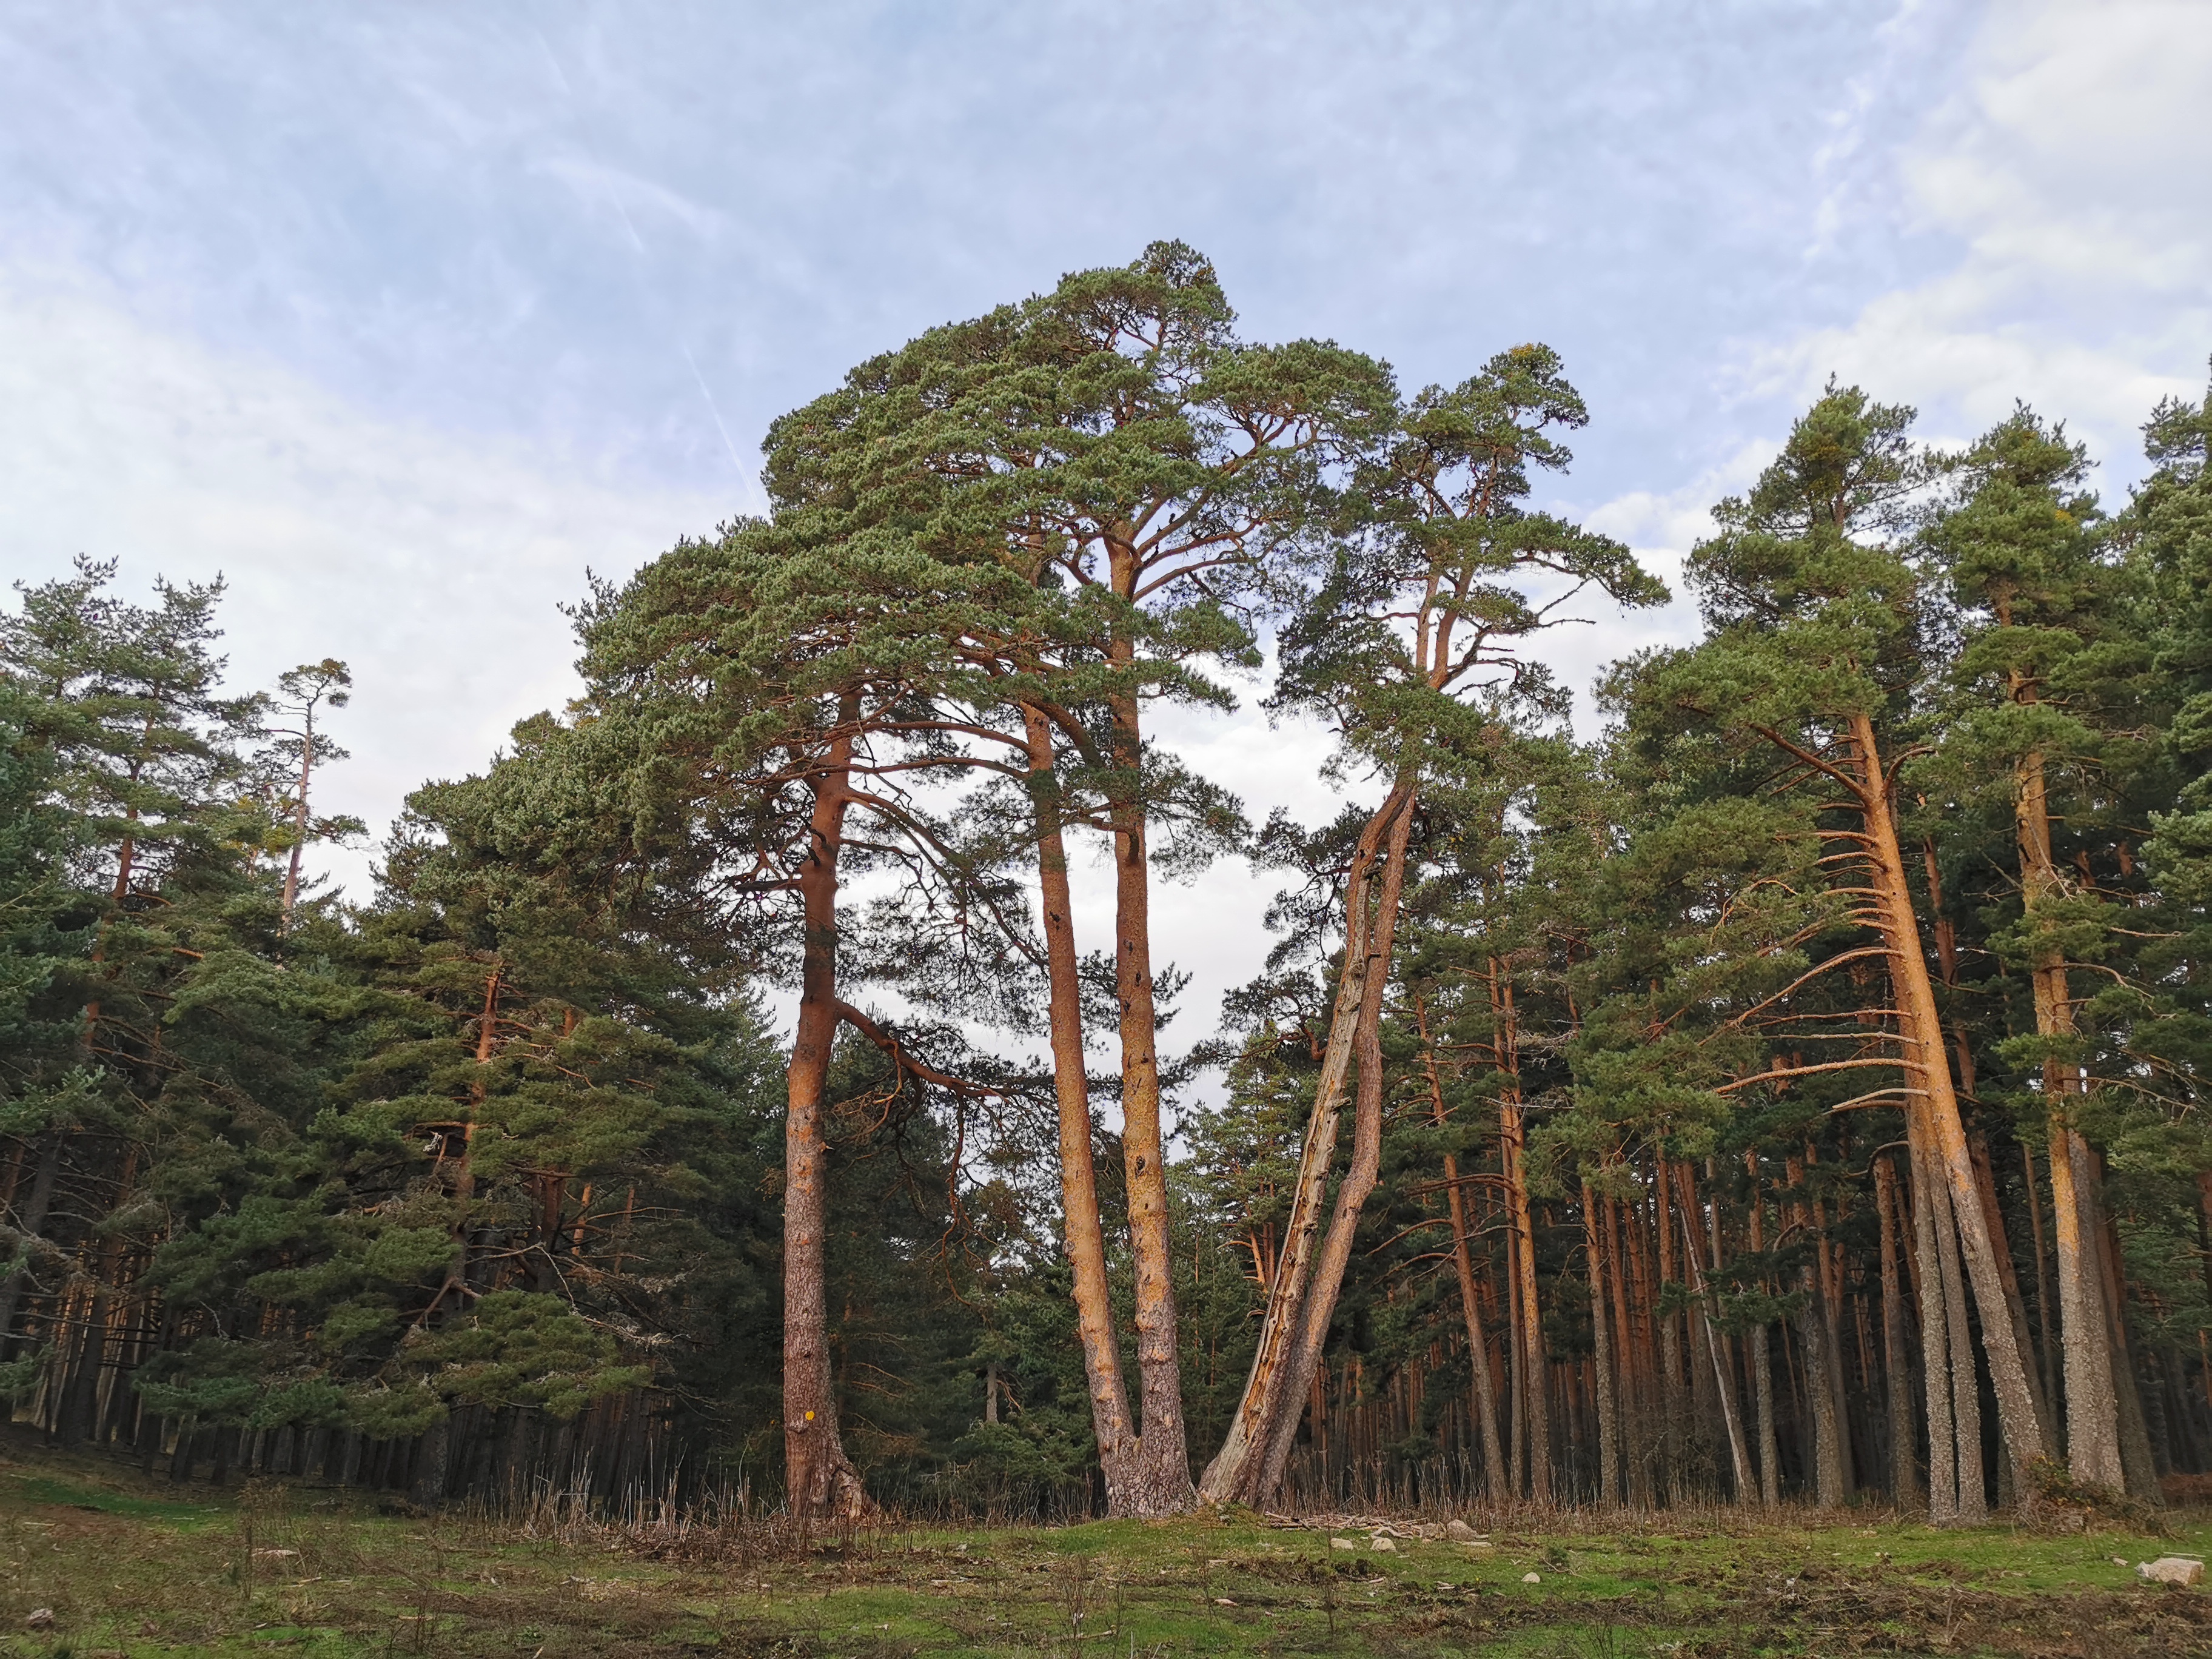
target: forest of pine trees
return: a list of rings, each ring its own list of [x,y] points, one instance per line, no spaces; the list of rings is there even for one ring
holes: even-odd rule
[[[1168,244],[872,359],[768,434],[765,516],[728,523],[579,601],[580,698],[525,722],[478,775],[422,787],[379,851],[374,890],[339,898],[302,874],[302,850],[363,828],[317,811],[351,693],[343,662],[307,663],[260,696],[226,689],[216,586],[160,585],[135,604],[104,562],[18,590],[0,619],[0,1384],[20,1432],[126,1455],[181,1483],[266,1474],[369,1488],[415,1505],[741,1502],[851,1518],[878,1504],[1010,1515],[1164,1514],[1215,1503],[1881,1504],[1950,1522],[2035,1503],[2160,1502],[2212,1463],[2212,401],[2147,410],[2145,481],[2109,500],[2057,412],[2021,408],[1964,449],[1924,445],[1908,410],[1832,383],[1686,563],[1700,637],[1613,663],[1592,735],[1542,661],[1547,629],[1669,598],[1623,545],[1537,507],[1589,416],[1551,349],[1510,347],[1455,386],[1405,392],[1382,362],[1328,342],[1246,342],[1206,261]],[[1336,823],[1260,823],[1154,734],[1218,710],[1257,672],[1268,709],[1327,723],[1347,806]],[[1168,1031],[1182,977],[1154,951],[1152,919],[1232,856],[1280,873],[1280,892],[1219,1032]],[[1079,928],[1070,868],[1112,887],[1111,935]]]

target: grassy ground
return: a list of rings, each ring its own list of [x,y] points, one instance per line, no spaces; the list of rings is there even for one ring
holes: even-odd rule
[[[1259,1517],[1029,1529],[890,1528],[803,1547],[768,1525],[678,1534],[572,1528],[554,1537],[478,1517],[392,1516],[331,1492],[258,1486],[226,1495],[145,1481],[109,1461],[0,1453],[0,1657],[114,1659],[171,1653],[322,1659],[414,1654],[453,1659],[678,1659],[689,1655],[811,1659],[1010,1654],[1108,1659],[1158,1654],[1512,1655],[1542,1659],[1880,1653],[2109,1656],[2212,1655],[2212,1592],[2139,1584],[2132,1564],[2163,1553],[2212,1550],[2212,1521],[2175,1516],[2162,1538],[2121,1529],[2050,1535],[2002,1527],[1941,1533],[1868,1515],[1819,1525],[1803,1516],[1761,1525],[1726,1515],[1553,1521],[1525,1530],[1498,1522],[1486,1548],[1407,1535],[1378,1551],[1370,1528],[1279,1528]]]

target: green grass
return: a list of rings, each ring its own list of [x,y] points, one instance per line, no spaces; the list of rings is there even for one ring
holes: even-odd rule
[[[2125,1656],[2212,1654],[2212,1595],[2141,1585],[2131,1565],[2160,1553],[2212,1553],[2212,1523],[2176,1516],[2164,1538],[2121,1530],[2050,1535],[2002,1526],[1942,1532],[1882,1517],[1817,1525],[1808,1516],[1571,1518],[1529,1530],[1500,1524],[1488,1550],[1409,1538],[1378,1552],[1366,1533],[1292,1530],[1253,1517],[1099,1522],[1062,1529],[888,1527],[805,1550],[765,1527],[683,1539],[579,1528],[550,1539],[483,1517],[382,1516],[360,1495],[262,1485],[222,1495],[149,1483],[106,1462],[21,1457],[0,1462],[0,1655],[23,1659],[112,1659],[161,1654],[351,1659],[420,1655],[459,1659],[920,1659],[920,1656],[1248,1655],[1525,1656],[1527,1659],[1644,1659],[1863,1653]],[[26,1620],[35,1608],[52,1608],[56,1628],[33,1633]]]
[[[183,1527],[195,1526],[220,1512],[208,1504],[166,1502],[48,1478],[31,1477],[21,1479],[17,1501],[37,1506],[65,1506],[149,1520],[161,1520]]]

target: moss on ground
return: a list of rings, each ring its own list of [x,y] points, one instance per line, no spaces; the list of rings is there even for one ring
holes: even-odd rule
[[[771,1526],[688,1534],[576,1528],[547,1537],[483,1516],[383,1514],[361,1495],[258,1484],[228,1494],[168,1486],[99,1459],[0,1460],[0,1659],[118,1659],[163,1654],[324,1659],[417,1655],[458,1659],[920,1659],[920,1656],[1241,1655],[1527,1656],[1533,1659],[1877,1653],[2033,1656],[2212,1655],[2212,1593],[2140,1584],[2131,1566],[2158,1553],[2212,1552],[2212,1519],[2176,1516],[2162,1538],[2129,1529],[2049,1535],[2003,1525],[1942,1532],[1872,1516],[1820,1524],[1811,1516],[1571,1518],[1528,1531],[1501,1525],[1487,1549],[1405,1536],[1382,1551],[1366,1529],[1282,1528],[1256,1516],[1039,1528],[885,1528],[801,1547]],[[30,1628],[40,1608],[52,1609],[52,1630]]]

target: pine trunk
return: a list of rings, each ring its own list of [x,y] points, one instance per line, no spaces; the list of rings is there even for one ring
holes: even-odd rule
[[[1931,1169],[1921,1115],[1908,1110],[1908,1136],[1912,1172],[1915,1278],[1920,1322],[1923,1385],[1929,1443],[1929,1509],[1931,1525],[1954,1525],[1960,1516],[1958,1440],[1953,1416],[1953,1359],[1939,1231],[1948,1222],[1943,1188]]]
[[[1520,1323],[1516,1339],[1522,1362],[1522,1396],[1516,1419],[1525,1412],[1528,1497],[1539,1504],[1551,1501],[1551,1459],[1547,1362],[1537,1294],[1534,1229],[1523,1161],[1525,1141],[1519,1086],[1512,987],[1501,975],[1502,963],[1491,963],[1493,1002],[1503,1022],[1506,1083],[1500,1107],[1502,1166],[1515,1245],[1513,1257]],[[1522,1437],[1519,1420],[1516,1423],[1516,1439]]]
[[[1660,1449],[1669,1503],[1677,1505],[1687,1503],[1692,1495],[1686,1486],[1683,1440],[1686,1411],[1682,1396],[1684,1380],[1677,1315],[1655,1313],[1658,1327],[1662,1419]],[[1674,1258],[1674,1234],[1667,1214],[1671,1206],[1664,1178],[1664,1158],[1657,1158],[1650,1192],[1651,1223],[1656,1237],[1656,1263],[1662,1295],[1667,1285],[1680,1283]]]
[[[1681,1216],[1692,1288],[1698,1299],[1694,1322],[1702,1333],[1729,1442],[1736,1503],[1750,1503],[1758,1486],[1740,1415],[1731,1367],[1727,1361],[1722,1339],[1706,1315],[1707,1291],[1692,1216],[1698,1208],[1692,1168],[1686,1161],[1676,1170],[1682,1195]],[[1721,1267],[1716,1249],[1715,1269]]]
[[[1381,1042],[1382,1004],[1389,980],[1395,925],[1403,886],[1413,813],[1401,809],[1392,825],[1383,872],[1369,932],[1371,962],[1366,975],[1355,1043],[1358,1066],[1352,1158],[1337,1193],[1330,1224],[1316,1263],[1296,1342],[1290,1353],[1280,1401],[1267,1425],[1266,1452],[1256,1475],[1256,1502],[1270,1499],[1279,1485],[1296,1438],[1305,1393],[1317,1371],[1365,1202],[1379,1176],[1384,1079]]]
[[[2119,1407],[2112,1370],[2110,1324],[2101,1274],[2096,1271],[2095,1222],[2083,1206],[2094,1184],[2088,1177],[2088,1147],[2071,1125],[2073,1103],[2081,1091],[2080,1067],[2054,1054],[2042,1064],[2042,1081],[2049,1127],[2069,1474],[2077,1481],[2119,1492],[2126,1486],[2120,1450]],[[2031,752],[2015,768],[2015,801],[2024,911],[2032,926],[2038,912],[2064,894],[2053,854],[2045,769],[2041,755]],[[2057,950],[2039,951],[2030,969],[2038,1036],[2061,1042],[2076,1034],[2068,972]],[[2033,689],[2015,674],[2014,697],[2033,702]]]
[[[52,1129],[39,1139],[39,1160],[29,1192],[18,1215],[18,1230],[24,1237],[18,1262],[0,1285],[0,1361],[8,1358],[15,1321],[29,1272],[34,1243],[40,1239],[62,1162],[64,1136],[60,1129]]]
[[[1901,1510],[1919,1496],[1911,1382],[1910,1342],[1907,1313],[1900,1285],[1899,1240],[1901,1235],[1897,1176],[1893,1164],[1887,1158],[1876,1157],[1874,1170],[1878,1212],[1885,1367],[1890,1449],[1890,1484],[1892,1502]]]
[[[1133,782],[1141,763],[1142,743],[1139,707],[1133,696],[1111,698],[1115,764],[1127,783],[1109,808],[1115,873],[1115,981],[1121,1050],[1124,1162],[1133,1267],[1140,1419],[1139,1439],[1127,1466],[1127,1513],[1146,1516],[1181,1513],[1191,1508],[1196,1496],[1189,1469],[1180,1376],[1157,1045],[1157,1014],[1150,946],[1148,827],[1146,809]],[[1116,660],[1127,660],[1127,645],[1116,641]]]
[[[1448,1211],[1453,1237],[1454,1263],[1469,1350],[1474,1413],[1483,1454],[1486,1488],[1494,1500],[1509,1491],[1498,1421],[1496,1392],[1472,1264],[1465,1201],[1455,1154],[1443,1154]],[[1425,1071],[1430,1091],[1432,1121],[1440,1131],[1448,1126],[1449,1117],[1424,1001],[1417,997],[1415,1006]]]
[[[1769,1326],[1762,1322],[1747,1332],[1756,1413],[1756,1431],[1761,1503],[1770,1508],[1779,1504],[1781,1495],[1780,1468],[1775,1416]],[[1746,1149],[1745,1159],[1748,1177],[1748,1246],[1754,1256],[1765,1252],[1763,1201],[1759,1188],[1758,1156],[1755,1149]]]
[[[1099,1209],[1080,1006],[1079,961],[1051,731],[1042,711],[1025,707],[1024,713],[1037,829],[1040,887],[1048,982],[1048,1027],[1054,1068],[1065,1233],[1094,1431],[1104,1475],[1109,1515],[1129,1513],[1127,1462],[1135,1441],[1112,1309],[1103,1231]]]
[[[1302,1410],[1304,1389],[1292,1389],[1285,1379],[1302,1323],[1315,1251],[1319,1243],[1344,1097],[1376,953],[1370,950],[1370,901],[1375,863],[1401,817],[1409,818],[1410,787],[1395,787],[1364,827],[1346,879],[1346,944],[1331,1021],[1280,1251],[1269,1281],[1261,1334],[1240,1402],[1221,1447],[1204,1473],[1198,1494],[1205,1503],[1257,1502],[1251,1485],[1262,1462],[1272,1425],[1291,1400]]]
[[[841,708],[842,732],[830,745],[825,767],[814,777],[809,849],[797,873],[804,916],[801,992],[787,1081],[786,1146],[783,1392],[787,1498],[793,1513],[805,1520],[860,1516],[869,1507],[866,1490],[842,1445],[826,1314],[826,1081],[840,1019],[836,976],[838,864],[850,801],[851,711]]]
[[[1978,1308],[2006,1448],[2019,1481],[2030,1464],[2049,1454],[2044,1426],[2036,1413],[2012,1309],[2008,1306],[1984,1214],[1951,1077],[1945,1042],[1896,831],[1889,779],[1869,717],[1858,715],[1853,720],[1867,850],[1873,871],[1881,930],[1889,955],[1907,1076],[1919,1085],[1913,1103],[1929,1128],[1931,1157],[1949,1188],[1954,1229]],[[1961,1342],[1957,1354],[1966,1364],[1953,1367],[1972,1379],[1971,1348]]]
[[[1611,1334],[1611,1320],[1602,1267],[1605,1254],[1595,1196],[1587,1181],[1582,1186],[1586,1256],[1591,1311],[1594,1349],[1593,1363],[1598,1433],[1601,1502],[1607,1505],[1619,1502],[1622,1495],[1620,1467],[1620,1438]],[[1462,1236],[1459,1245],[1463,1256],[1465,1247]]]

